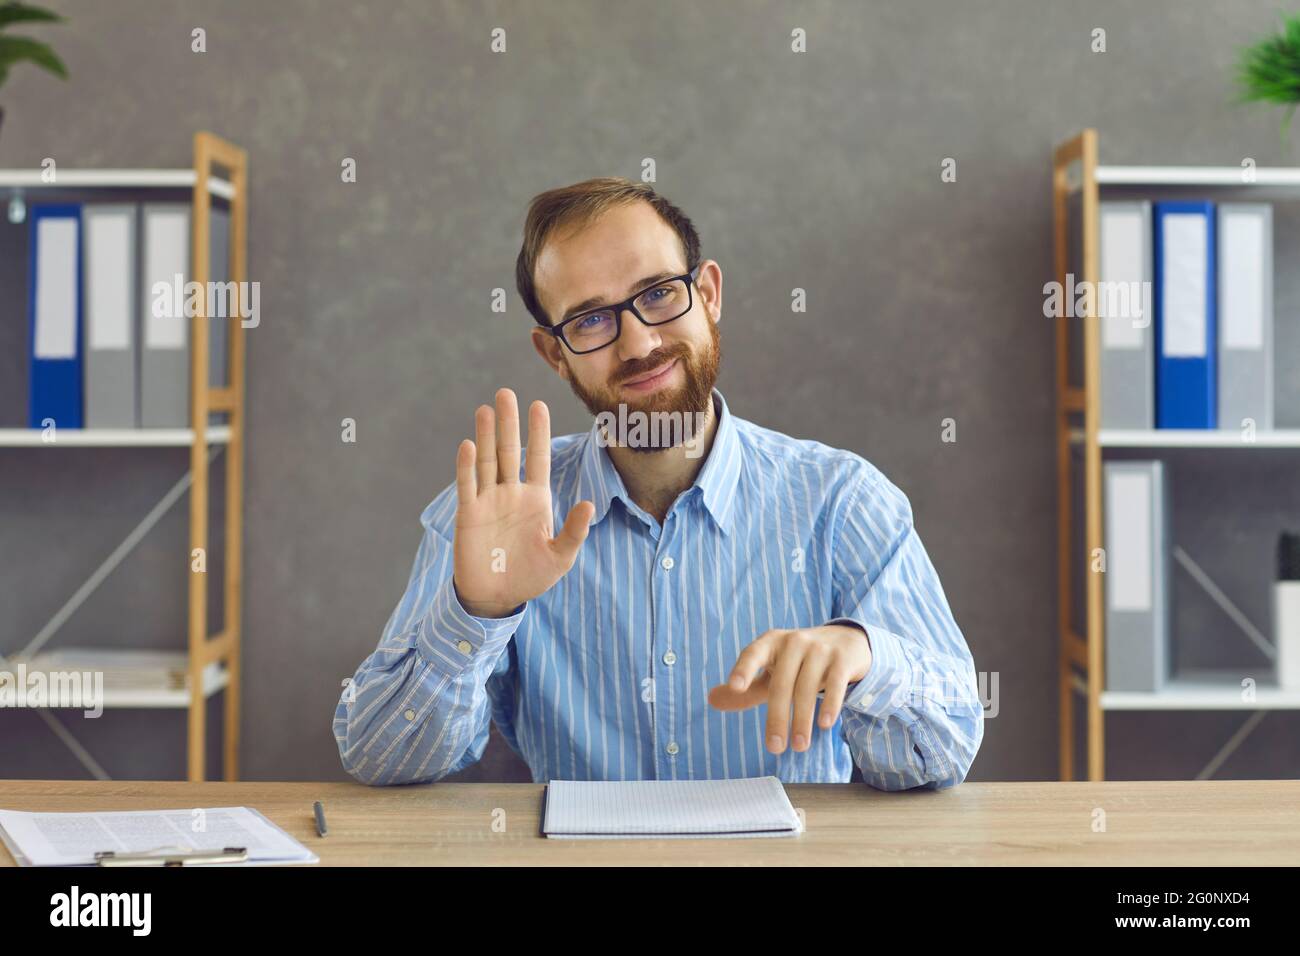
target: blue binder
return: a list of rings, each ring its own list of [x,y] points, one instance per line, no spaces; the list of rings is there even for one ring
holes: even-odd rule
[[[83,334],[82,325],[80,205],[37,205],[30,209],[29,292],[28,296],[30,357],[29,427],[42,429],[44,420],[52,419],[58,428],[83,428]]]
[[[1153,204],[1154,235],[1154,274],[1156,427],[1160,428],[1211,429],[1217,428],[1216,216],[1212,201],[1162,201]]]

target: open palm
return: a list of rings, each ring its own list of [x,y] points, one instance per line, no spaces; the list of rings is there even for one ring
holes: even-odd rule
[[[457,454],[457,506],[454,547],[454,583],[461,602],[473,616],[504,617],[521,604],[544,593],[572,567],[595,512],[594,503],[582,500],[571,510],[559,534],[555,535],[549,478],[551,445],[549,411],[544,401],[534,401],[530,407],[529,436],[523,481],[520,477],[521,447],[517,399],[512,390],[503,387],[496,394],[496,412],[486,404],[478,407],[475,417],[476,441],[463,440]]]

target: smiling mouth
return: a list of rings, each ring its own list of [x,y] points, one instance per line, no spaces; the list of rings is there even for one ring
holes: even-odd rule
[[[631,381],[627,381],[622,384],[627,387],[640,387],[656,383],[667,375],[677,364],[680,359],[674,359],[660,369],[647,376]]]

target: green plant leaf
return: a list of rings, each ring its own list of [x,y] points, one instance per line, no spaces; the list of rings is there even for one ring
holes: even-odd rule
[[[1284,19],[1282,31],[1240,51],[1237,67],[1237,80],[1240,88],[1238,102],[1260,101],[1283,104],[1300,102],[1300,15]]]
[[[49,46],[44,43],[24,37],[16,37],[0,35],[0,69],[6,69],[20,61],[29,61],[65,79],[69,76],[66,67]]]
[[[12,23],[25,22],[63,22],[64,18],[53,12],[37,7],[16,2],[0,4],[0,31]]]

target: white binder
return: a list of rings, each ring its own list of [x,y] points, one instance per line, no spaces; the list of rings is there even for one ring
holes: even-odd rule
[[[1100,203],[1099,223],[1100,281],[1096,303],[1100,324],[1101,428],[1151,430],[1155,424],[1153,277],[1151,203],[1147,201],[1109,201]]]
[[[1218,425],[1220,429],[1240,431],[1248,418],[1258,432],[1274,428],[1273,323],[1273,241],[1272,206],[1266,203],[1223,203],[1218,206]]]
[[[141,279],[140,294],[142,322],[140,376],[141,423],[143,427],[183,428],[189,426],[189,327],[191,319],[184,314],[184,283],[190,280],[190,207],[182,204],[147,204],[142,207]],[[175,292],[178,275],[181,293]]]
[[[138,347],[136,329],[138,322],[137,284],[137,207],[133,204],[87,204],[83,206],[83,284],[85,331],[85,428],[136,428],[139,423],[138,396]]]
[[[1107,690],[1123,691],[1158,691],[1165,685],[1172,668],[1169,615],[1169,514],[1163,462],[1155,461],[1113,461],[1104,463],[1105,556],[1105,662]]]

